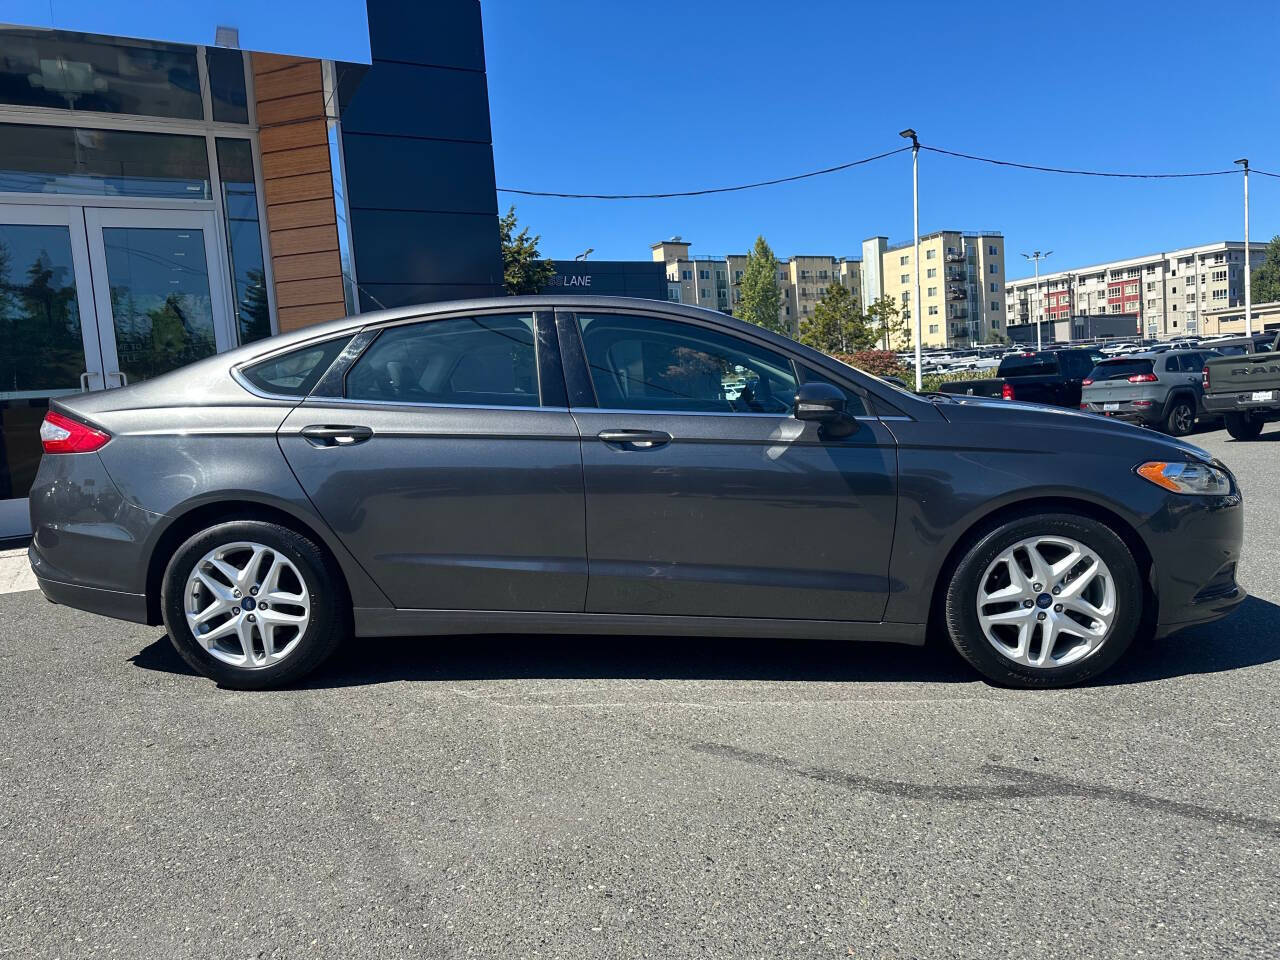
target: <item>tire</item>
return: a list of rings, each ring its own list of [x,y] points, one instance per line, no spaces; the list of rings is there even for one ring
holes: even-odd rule
[[[255,520],[221,522],[190,537],[171,556],[163,577],[161,601],[163,619],[174,648],[192,668],[226,688],[247,690],[272,688],[294,682],[310,673],[332,654],[349,630],[349,605],[341,573],[325,551],[310,538],[279,524]],[[195,627],[215,640],[198,641],[190,618],[216,608],[219,612]],[[257,607],[270,597],[281,597],[269,611]],[[226,574],[244,564],[243,581]],[[198,562],[204,575],[199,584],[193,579]],[[251,648],[249,656],[243,656],[246,637]],[[241,604],[223,610],[223,604]]]
[[[1240,441],[1255,440],[1261,433],[1264,425],[1262,420],[1246,414],[1236,413],[1228,413],[1224,415],[1227,432],[1234,439]]]
[[[1191,433],[1195,423],[1195,408],[1193,403],[1184,397],[1174,399],[1163,421],[1163,431],[1174,437],[1182,437]]]
[[[1128,650],[1142,624],[1146,598],[1137,563],[1125,542],[1105,525],[1087,517],[1067,512],[1014,517],[978,536],[962,556],[946,589],[944,610],[946,628],[957,652],[988,680],[999,685],[1023,688],[1054,688],[1076,685],[1107,670]],[[1087,596],[1099,613],[1108,608],[1104,596],[1109,581],[1112,592],[1108,621],[1088,619],[1095,634],[1088,636],[1074,609],[1061,614],[1053,583],[1043,582],[1036,593],[1034,575],[1023,574],[1026,590],[1018,599],[982,604],[984,612],[1017,616],[1016,622],[985,624],[980,617],[980,598],[1000,588],[1006,574],[1013,580],[1006,557],[1029,561],[1023,544],[1041,539],[1071,541],[1082,553],[1074,568],[1058,571],[1061,579],[1075,568],[1079,575],[1064,585],[1061,606],[1076,608]],[[1024,649],[1020,631],[1025,623],[1028,633],[1023,660],[1036,658],[1043,650],[1043,632],[1047,624],[1061,630],[1041,664],[1018,662],[1015,651]],[[1040,562],[1051,564],[1065,559],[1065,547],[1055,543],[1041,544]],[[1073,593],[1083,585],[1085,593],[1077,598]],[[1090,559],[1099,566],[1083,566]]]

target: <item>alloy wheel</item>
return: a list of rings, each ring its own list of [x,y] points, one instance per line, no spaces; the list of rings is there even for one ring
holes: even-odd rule
[[[989,564],[979,583],[976,600],[978,619],[984,637],[1000,655],[1022,666],[1041,670],[1064,666],[1094,654],[1105,642],[1116,616],[1118,599],[1114,580],[1105,562],[1088,545],[1064,536],[1039,536],[1022,540],[1008,548]]]
[[[297,567],[280,550],[259,543],[244,541],[222,545],[206,553],[193,567],[186,585],[184,607],[188,626],[197,642],[211,655],[224,663],[246,669],[263,669],[284,660],[297,647],[310,622],[311,606],[309,591]]]
[[[1173,416],[1173,421],[1174,431],[1180,436],[1189,433],[1193,425],[1193,414],[1190,407],[1185,404],[1180,404],[1174,409]]]

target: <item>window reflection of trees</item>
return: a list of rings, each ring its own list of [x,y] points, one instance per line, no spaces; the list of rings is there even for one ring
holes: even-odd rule
[[[79,313],[73,272],[67,264],[57,262],[44,245],[27,266],[14,263],[12,246],[0,238],[0,392],[74,389],[85,365]]]

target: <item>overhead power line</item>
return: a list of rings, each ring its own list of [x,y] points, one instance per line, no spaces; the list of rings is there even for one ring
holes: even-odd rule
[[[1045,166],[988,158],[921,144],[921,149],[944,155],[1002,166],[1041,172],[1072,175],[1132,179],[1176,179],[1220,176],[1240,173],[1239,169],[1177,173],[1136,173],[1086,170]]]
[[[546,191],[498,187],[497,192],[526,196],[572,199],[625,200],[682,198],[743,191],[813,178],[843,171],[911,150],[909,145],[860,159],[805,173],[744,184],[695,190],[646,193],[599,194]],[[1240,174],[1239,168],[1205,171],[1153,173],[1142,173],[1064,168],[984,157],[922,144],[919,149],[942,155],[1000,166],[1054,174],[1110,178],[1152,180],[1215,177]],[[1280,174],[1251,167],[1249,172],[1265,176],[1280,178]]]
[[[862,165],[910,150],[911,146],[906,146],[865,158],[810,172],[740,185],[673,192],[626,194],[592,194],[542,191],[508,188],[497,188],[499,192],[528,196],[581,199],[619,200],[642,199],[659,199],[698,196],[741,191],[801,180],[834,173]]]

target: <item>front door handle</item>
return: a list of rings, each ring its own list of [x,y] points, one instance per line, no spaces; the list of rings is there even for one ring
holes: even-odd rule
[[[373,430],[366,426],[340,425],[310,425],[300,429],[300,435],[315,447],[338,447],[351,446],[369,440],[373,435]]]
[[[672,436],[668,433],[661,431],[631,429],[604,430],[597,434],[598,439],[608,444],[625,449],[645,450],[657,448],[665,445],[672,440]]]

